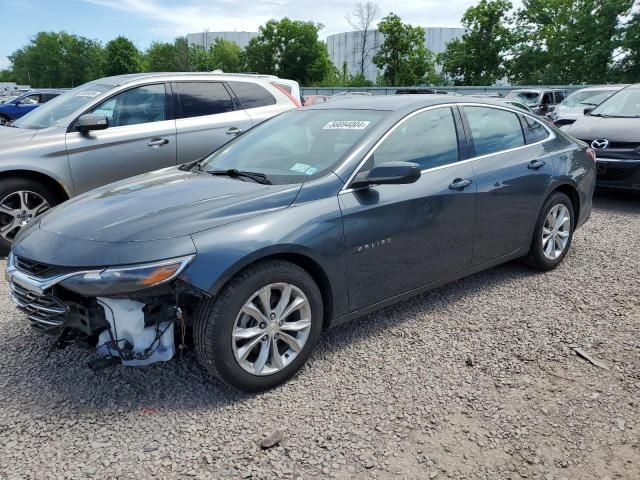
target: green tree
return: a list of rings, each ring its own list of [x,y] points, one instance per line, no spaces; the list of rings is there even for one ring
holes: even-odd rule
[[[380,21],[378,29],[384,36],[384,41],[379,50],[373,58],[373,63],[380,69],[384,69],[383,79],[386,85],[393,86],[405,86],[423,83],[427,77],[435,72],[433,53],[425,47],[424,32],[423,27],[414,27],[409,24],[404,24],[398,15],[391,13]]]
[[[123,36],[119,36],[107,43],[105,49],[105,66],[104,70],[106,75],[116,75],[139,72],[141,68],[141,56],[140,52],[130,40]]]
[[[506,21],[506,16],[512,8],[512,3],[508,0],[481,0],[478,4],[466,10],[461,22],[466,31],[461,39],[455,39],[447,44],[446,50],[438,56],[438,61],[442,65],[443,73],[455,78],[457,82],[466,85],[491,85],[506,74],[504,56],[512,48],[512,36]]]
[[[623,32],[620,51],[617,55],[617,60],[614,68],[615,74],[613,80],[626,83],[636,83],[640,81],[640,12],[636,12],[623,27]]]
[[[68,34],[64,32],[38,32],[28,45],[16,51],[9,57],[14,75],[18,83],[30,84],[35,87],[72,87],[103,76],[103,48],[99,42],[82,37]]]
[[[180,71],[182,72],[191,71],[190,55],[188,43],[186,37],[177,37],[174,41],[175,63],[175,71]]]
[[[283,78],[295,80],[304,85],[310,85],[324,80],[330,72],[332,67],[325,44],[318,40],[318,33],[323,25],[284,18],[278,21],[271,20],[261,27],[259,35],[251,40],[245,50],[246,65],[248,70],[260,73],[277,75]]]
[[[243,65],[244,62],[242,49],[235,43],[221,38],[217,38],[210,47],[209,56],[212,69],[219,69],[224,72],[235,73],[240,72],[244,70]]]
[[[203,72],[213,70],[209,52],[205,50],[202,46],[198,45],[192,45],[189,49],[190,68],[193,71]]]
[[[168,72],[179,71],[179,68],[177,64],[177,53],[174,44],[165,42],[153,42],[147,50],[144,59],[144,69],[148,72]]]
[[[574,83],[605,83],[611,75],[613,53],[621,46],[623,31],[620,18],[629,14],[634,0],[524,0],[523,8],[517,12],[515,20],[516,45],[513,50],[510,72],[513,81],[519,83],[569,84]]]

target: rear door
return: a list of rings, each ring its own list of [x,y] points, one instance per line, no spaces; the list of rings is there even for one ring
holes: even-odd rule
[[[166,85],[162,82],[130,88],[114,95],[93,108],[90,112],[104,114],[109,122],[108,129],[81,133],[72,126],[66,136],[67,150],[76,194],[114,181],[176,164],[176,129]]]
[[[235,96],[239,105],[251,118],[253,125],[257,124],[280,113],[285,110],[293,108],[293,104],[287,104],[286,108],[282,105],[278,103],[274,95],[262,85],[255,82],[235,80],[233,81],[228,81],[227,84]]]
[[[545,194],[552,180],[553,168],[553,158],[545,140],[551,138],[551,133],[542,123],[528,116],[497,107],[467,105],[462,108],[466,129],[469,135],[474,156],[473,165],[478,192],[478,197],[474,241],[473,264],[478,265],[496,260],[528,247],[531,241],[530,236]]]
[[[231,93],[222,81],[185,81],[173,83],[175,102],[178,113],[176,121],[177,137],[177,156],[179,164],[195,160],[213,151],[252,126],[251,117],[234,100]]]
[[[472,165],[461,153],[462,131],[457,112],[446,105],[414,114],[398,125],[376,149],[360,170],[365,171],[376,165],[392,161],[404,161],[417,163],[423,171],[416,183],[405,185],[376,185],[361,189],[347,189],[339,195],[343,218],[346,257],[350,294],[350,309],[354,311],[447,277],[469,268],[472,258],[473,227],[475,214],[476,190]]]

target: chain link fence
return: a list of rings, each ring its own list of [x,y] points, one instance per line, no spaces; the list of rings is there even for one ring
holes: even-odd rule
[[[545,88],[562,89],[570,92],[587,87],[589,85],[536,85],[534,86],[472,86],[422,87],[359,87],[355,88],[345,87],[302,87],[301,92],[303,96],[314,95],[330,96],[342,92],[367,92],[373,95],[394,95],[398,89],[427,88],[439,91],[463,95],[476,94],[498,94],[504,96],[514,89],[525,89],[529,88],[536,89]]]

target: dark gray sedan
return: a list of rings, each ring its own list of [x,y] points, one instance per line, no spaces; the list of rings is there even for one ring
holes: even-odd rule
[[[238,388],[253,391],[268,389],[292,377],[309,357],[323,328],[330,327],[432,288],[513,259],[522,258],[540,271],[557,267],[570,249],[573,232],[589,218],[595,178],[595,155],[585,145],[524,112],[501,103],[463,97],[411,96],[351,98],[284,113],[246,132],[198,162],[154,172],[90,191],[48,212],[19,233],[7,266],[13,300],[38,330],[55,335],[59,347],[75,342],[96,347],[100,356],[95,368],[118,362],[133,366],[171,359],[176,349],[193,345],[200,362],[214,376]]]

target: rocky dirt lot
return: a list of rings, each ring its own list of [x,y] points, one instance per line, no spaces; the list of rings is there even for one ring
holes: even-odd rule
[[[485,272],[327,332],[307,365],[294,380],[270,392],[258,395],[239,394],[208,378],[190,354],[166,364],[139,369],[116,367],[95,374],[85,366],[92,353],[72,348],[46,356],[50,341],[32,332],[7,299],[7,284],[0,284],[0,479],[256,478],[419,479],[640,479],[640,196],[598,195],[591,221],[576,233],[572,251],[560,268],[548,274],[537,274],[515,263]],[[278,429],[283,439],[271,449],[262,450],[258,442]],[[605,364],[609,370],[597,367],[574,354],[575,347]]]

